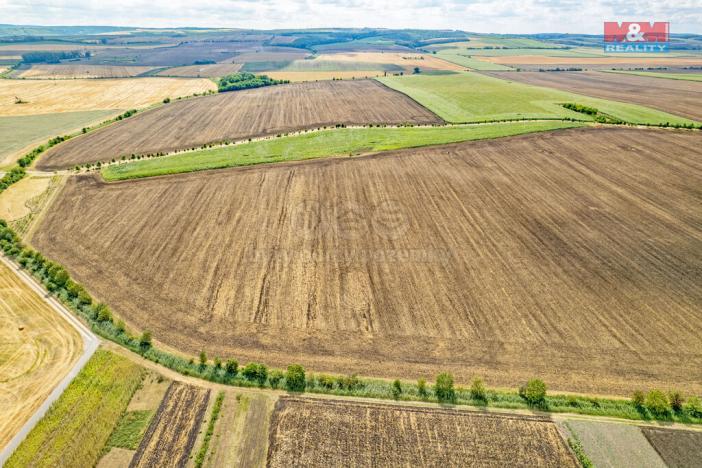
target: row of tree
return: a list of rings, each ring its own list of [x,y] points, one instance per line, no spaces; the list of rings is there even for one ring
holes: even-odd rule
[[[262,87],[280,84],[284,84],[289,83],[289,80],[276,80],[271,78],[266,75],[257,75],[247,72],[240,72],[221,77],[218,83],[218,88],[219,92],[225,92]]]

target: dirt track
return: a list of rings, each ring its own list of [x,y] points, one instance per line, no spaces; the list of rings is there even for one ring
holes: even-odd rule
[[[541,376],[553,389],[628,395],[637,388],[676,386],[686,391],[702,392],[702,346],[699,339],[702,314],[702,193],[702,163],[699,158],[699,133],[611,128],[567,131],[406,151],[369,158],[327,160],[191,174],[105,185],[88,176],[71,178],[32,239],[40,251],[68,267],[72,274],[137,329],[148,328],[158,340],[195,356],[203,348],[208,355],[260,361],[280,367],[296,361],[314,370],[409,378],[431,377],[441,370],[451,370],[462,383],[479,373],[489,384],[513,387],[533,376]]]
[[[702,122],[702,82],[663,79],[651,77],[591,71],[588,72],[491,72],[490,75],[505,79],[535,85],[549,87],[577,93],[584,95],[625,102],[629,102],[651,107]]]
[[[70,167],[87,162],[106,161],[126,155],[157,152],[197,147],[207,143],[244,138],[336,124],[401,123],[440,123],[440,118],[407,97],[372,80],[354,81],[336,81],[301,83],[233,92],[176,102],[136,116],[87,135],[71,140],[54,148],[39,160],[36,167],[48,170]]]

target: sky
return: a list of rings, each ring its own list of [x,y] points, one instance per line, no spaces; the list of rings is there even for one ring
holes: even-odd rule
[[[0,23],[35,25],[92,25],[142,27],[180,27],[187,26],[265,29],[282,28],[347,27],[419,28],[424,29],[458,29],[471,32],[511,33],[515,34],[549,32],[601,34],[603,21],[670,21],[672,33],[702,33],[702,0],[633,0],[628,2],[609,0],[398,0],[381,1],[359,0],[126,0],[115,1],[83,0],[0,0]]]

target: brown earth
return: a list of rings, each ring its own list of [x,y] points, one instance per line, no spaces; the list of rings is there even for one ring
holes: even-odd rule
[[[431,377],[443,369],[453,372],[461,383],[481,374],[490,385],[513,387],[534,375],[543,378],[552,389],[626,395],[637,389],[675,385],[683,391],[702,392],[702,191],[702,167],[699,132],[646,129],[590,128],[394,152],[374,157],[333,159],[206,172],[105,184],[93,176],[72,177],[38,226],[32,242],[42,253],[66,266],[72,275],[136,329],[149,329],[160,342],[194,356],[204,349],[209,356],[261,361],[280,367],[296,361],[313,370],[406,378]]]
[[[350,403],[337,400],[321,400],[283,397],[278,400],[271,422],[268,458],[268,467],[299,466],[344,466],[348,467],[387,466],[449,466],[578,467],[577,463],[566,445],[554,423],[544,418],[509,416],[447,410],[373,404]]]
[[[90,78],[121,78],[132,77],[150,71],[154,67],[132,66],[94,65],[70,64],[41,64],[39,65],[34,65],[27,69],[13,72],[13,77],[32,79],[61,79]]]
[[[699,467],[702,460],[702,432],[692,431],[671,430],[646,427],[642,427],[641,429],[647,439],[665,462],[667,466],[677,468],[692,468]]]
[[[603,65],[611,67],[616,67],[627,66],[632,67],[639,66],[648,67],[671,66],[697,66],[702,65],[702,57],[677,57],[673,56],[669,57],[664,56],[648,57],[627,57],[608,55],[604,55],[601,57],[580,57],[558,56],[532,55],[513,55],[509,56],[481,56],[480,59],[486,61],[499,64],[512,66],[523,65],[532,65],[537,64],[541,65],[567,67],[586,67],[594,65]]]
[[[156,74],[159,76],[196,77],[220,77],[229,74],[238,72],[241,68],[242,64],[227,63],[223,64],[216,64],[194,65],[179,67],[169,68]]]
[[[163,400],[131,462],[130,467],[181,467],[185,465],[193,448],[208,403],[210,391],[202,388],[174,382],[169,388]]]
[[[359,81],[298,83],[233,92],[172,103],[77,138],[55,147],[38,162],[37,167],[44,169],[63,168],[99,160],[105,161],[125,155],[198,147],[206,143],[218,142],[336,124],[397,123],[440,123],[440,118],[404,95],[371,80]]]
[[[505,79],[528,84],[553,88],[573,92],[584,95],[643,105],[702,122],[702,82],[698,82],[682,80],[661,80],[660,78],[592,71],[586,72],[491,72],[490,75]]]

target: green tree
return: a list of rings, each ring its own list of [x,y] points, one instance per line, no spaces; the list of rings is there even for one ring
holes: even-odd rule
[[[427,387],[426,384],[426,380],[422,378],[419,378],[417,382],[418,395],[419,395],[421,399],[427,399],[428,395]]]
[[[202,367],[204,368],[207,363],[207,356],[205,352],[203,351],[201,351],[199,355],[199,359],[200,367]]]
[[[397,400],[399,399],[402,393],[402,389],[400,381],[396,379],[393,383],[392,388],[392,394],[394,399]]]
[[[152,343],[152,336],[150,331],[144,331],[141,336],[139,342],[139,344],[140,348],[145,349],[151,347]]]
[[[258,363],[248,363],[242,371],[242,375],[248,380],[257,382],[260,386],[264,385],[267,379],[268,374],[268,370],[266,366],[262,364]]]
[[[305,377],[305,371],[302,366],[297,364],[292,365],[288,366],[286,376],[286,387],[288,391],[296,392],[300,392],[304,391],[306,382]]]
[[[682,412],[684,400],[682,395],[678,390],[674,390],[669,392],[669,399],[671,408],[674,412],[678,413]]]
[[[472,399],[482,402],[487,402],[487,391],[485,387],[484,383],[481,378],[477,377],[472,381],[470,392]]]
[[[640,409],[644,407],[645,401],[645,396],[643,392],[639,390],[633,392],[632,398],[632,402],[635,407]]]
[[[219,357],[215,357],[214,360],[214,366],[216,369],[220,369],[222,365],[222,362],[220,358]]]
[[[284,376],[283,372],[279,370],[275,370],[271,371],[268,379],[272,388],[277,389]]]
[[[651,390],[646,397],[646,406],[651,413],[656,416],[664,416],[668,414],[669,406],[669,402],[667,397],[662,391],[658,390]]]
[[[692,417],[698,418],[702,418],[702,403],[697,396],[690,396],[685,404],[685,411]]]
[[[454,384],[454,380],[452,374],[448,373],[440,373],[436,378],[436,382],[434,388],[437,399],[441,402],[455,402],[456,397],[455,393]]]
[[[233,359],[229,359],[228,361],[227,359],[225,366],[225,370],[228,375],[234,376],[237,374],[238,370],[238,363],[237,361]]]
[[[530,379],[524,387],[520,388],[520,394],[530,405],[539,406],[545,404],[545,400],[547,388],[544,382],[539,379]]]

